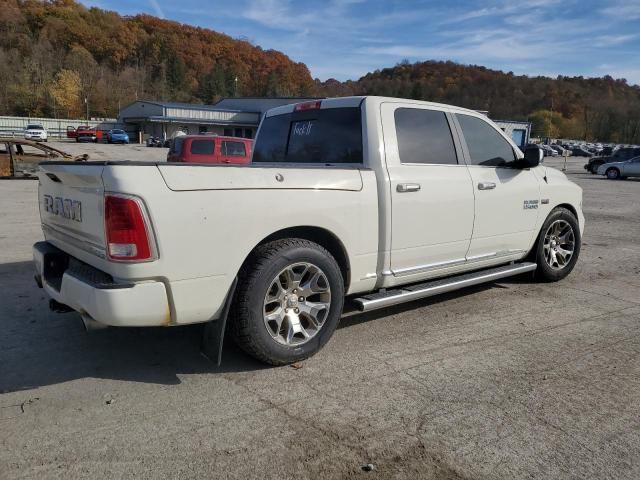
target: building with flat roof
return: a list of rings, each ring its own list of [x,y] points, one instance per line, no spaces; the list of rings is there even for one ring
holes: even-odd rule
[[[235,98],[226,98],[213,105],[205,105],[155,101],[136,101],[121,109],[118,120],[126,130],[132,133],[136,132],[144,138],[151,136],[162,138],[171,138],[179,131],[189,134],[212,134],[250,138],[254,138],[262,116],[269,109],[284,105],[314,99],[289,97],[285,98],[239,97]]]

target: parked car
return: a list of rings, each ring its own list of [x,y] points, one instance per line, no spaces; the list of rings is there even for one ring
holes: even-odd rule
[[[572,156],[576,156],[591,157],[594,155],[583,147],[573,147],[572,149],[571,147]]]
[[[77,128],[76,133],[76,142],[92,142],[97,143],[98,139],[96,129],[92,127],[86,127],[82,126]]]
[[[615,162],[624,161],[635,157],[640,156],[640,147],[623,147],[625,148],[620,148],[614,151],[611,156],[602,156],[591,158],[588,163],[584,165],[584,169],[592,173],[597,173],[599,167],[604,164]]]
[[[566,151],[562,146],[558,145],[551,145],[549,146],[559,154],[557,155],[564,155],[565,151]]]
[[[88,155],[75,156],[58,149],[29,140],[24,140],[13,138],[0,138],[0,177],[28,177],[37,178],[38,167],[40,162],[51,160],[74,161],[84,161],[88,159]]]
[[[108,143],[118,143],[129,144],[129,137],[127,133],[123,130],[119,129],[114,129],[107,132],[107,139]]]
[[[48,142],[48,133],[46,129],[42,125],[38,124],[28,124],[24,132],[24,136],[25,140],[30,140]]]
[[[205,163],[238,164],[250,164],[253,141],[249,139],[223,136],[193,135],[182,135],[174,138],[171,143],[170,149],[167,155],[167,162]]]
[[[66,137],[75,139],[77,135],[76,132],[76,128],[72,126],[67,126],[66,131]]]
[[[543,151],[545,156],[558,156],[558,152],[548,145],[541,145],[540,147]]]
[[[623,179],[629,177],[640,177],[640,157],[636,157],[628,160],[607,163],[600,165],[597,169],[597,175],[604,175],[610,180]]]
[[[613,154],[614,148],[611,146],[604,146],[600,154],[600,155],[605,156],[609,156]]]
[[[164,326],[205,323],[205,343],[220,346],[226,327],[238,344],[257,359],[278,366],[311,357],[328,342],[339,322],[346,296],[361,311],[369,311],[527,272],[541,281],[557,281],[569,275],[579,258],[583,228],[582,190],[558,170],[542,166],[539,148],[521,150],[495,123],[476,111],[420,101],[375,97],[348,97],[327,99],[275,108],[265,114],[258,132],[251,167],[181,163],[92,162],[73,165],[43,162],[38,195],[45,241],[33,245],[36,281],[52,299],[51,308],[78,310],[87,325]],[[239,141],[222,137],[185,138],[182,148],[198,140]]]

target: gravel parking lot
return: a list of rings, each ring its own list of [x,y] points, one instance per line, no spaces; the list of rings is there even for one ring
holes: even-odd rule
[[[50,314],[45,296],[32,280],[31,245],[40,238],[35,181],[0,181],[0,386],[0,478],[424,478],[428,479],[585,478],[638,479],[640,470],[640,180],[611,181],[585,173],[582,159],[569,159],[569,176],[584,188],[584,208],[587,224],[581,258],[574,273],[558,284],[534,284],[524,277],[364,315],[347,315],[328,346],[300,367],[265,368],[227,342],[222,368],[216,368],[199,354],[199,328],[108,330],[86,335],[76,314]],[[167,150],[134,146],[63,144],[61,148],[88,150],[93,158],[163,159]],[[560,165],[562,160],[545,160],[548,165]]]
[[[89,154],[89,160],[119,160],[142,161],[166,161],[167,148],[150,148],[145,145],[133,144],[125,145],[121,144],[91,143],[79,143],[72,140],[51,140],[47,145],[57,148],[73,155]]]

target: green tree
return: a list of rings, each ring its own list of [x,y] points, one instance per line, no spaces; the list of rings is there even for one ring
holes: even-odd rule
[[[562,122],[562,117],[558,112],[554,112],[547,110],[539,110],[531,114],[529,118],[532,123],[532,135],[536,137],[547,138],[545,137],[556,138],[560,135],[560,129]]]
[[[186,78],[186,66],[184,60],[175,54],[170,55],[166,63],[166,82],[171,94],[174,94],[181,90],[186,90],[185,80]]]
[[[220,63],[216,63],[208,73],[202,77],[198,89],[197,96],[206,103],[213,103],[223,97],[234,95],[235,83],[235,76],[232,71]]]

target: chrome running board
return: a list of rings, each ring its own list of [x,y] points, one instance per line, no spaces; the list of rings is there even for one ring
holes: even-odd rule
[[[536,263],[524,262],[479,271],[413,285],[405,286],[399,288],[371,294],[356,298],[353,301],[359,310],[365,312],[433,296],[475,285],[486,283],[512,276],[534,271],[537,267]]]

